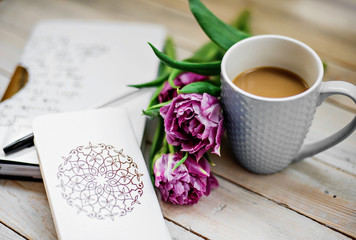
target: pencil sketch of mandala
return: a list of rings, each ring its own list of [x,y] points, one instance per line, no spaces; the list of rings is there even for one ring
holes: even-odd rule
[[[103,219],[110,218],[114,220],[115,216],[123,216],[132,211],[136,204],[141,204],[139,200],[143,193],[143,183],[142,178],[143,174],[139,173],[137,165],[130,156],[124,154],[123,149],[119,150],[110,145],[101,144],[93,145],[90,142],[88,146],[79,146],[69,152],[68,156],[63,157],[63,162],[59,165],[57,176],[60,184],[56,186],[62,188],[62,195],[69,205],[77,209],[78,213],[83,213],[90,217],[98,219]]]

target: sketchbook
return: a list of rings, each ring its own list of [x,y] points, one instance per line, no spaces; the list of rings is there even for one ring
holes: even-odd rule
[[[149,239],[166,240],[171,238],[165,225],[147,168],[136,138],[133,133],[132,125],[125,110],[121,108],[109,108],[77,112],[54,114],[37,117],[33,122],[36,149],[38,153],[42,175],[57,233],[59,239]]]
[[[144,126],[144,118],[140,117],[141,110],[145,108],[150,94],[140,94],[141,100],[137,100],[132,94],[137,90],[126,85],[146,82],[155,78],[159,62],[150,49],[146,42],[152,42],[161,48],[164,44],[165,30],[160,26],[148,24],[89,21],[58,21],[43,21],[35,27],[20,59],[20,64],[26,68],[29,74],[29,81],[23,89],[11,98],[0,103],[0,143],[1,149],[6,145],[32,132],[31,124],[34,117],[45,114],[103,107],[127,98],[136,99],[135,103],[130,104],[130,101],[124,101],[130,110],[131,120],[142,121],[138,126]],[[0,164],[9,161],[14,161],[25,165],[38,166],[38,160],[34,148],[32,147],[7,156],[0,149]],[[139,131],[137,138],[141,139],[143,131]],[[0,175],[3,174],[4,168],[0,168]]]

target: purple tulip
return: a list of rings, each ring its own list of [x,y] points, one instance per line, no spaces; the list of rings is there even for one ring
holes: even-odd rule
[[[185,204],[190,205],[197,203],[200,198],[204,195],[208,196],[210,194],[211,188],[218,187],[217,179],[210,173],[210,167],[208,162],[203,156],[198,163],[193,155],[189,155],[185,162],[173,171],[172,170],[176,163],[182,159],[183,154],[180,152],[173,154],[163,154],[155,163],[153,169],[155,176],[155,185],[160,191],[162,200],[168,202],[181,205]]]
[[[168,81],[167,80],[164,84],[164,86],[158,97],[159,103],[165,102],[170,100],[172,99],[178,95],[177,90],[171,87]]]
[[[210,77],[206,76],[190,72],[184,72],[176,77],[174,80],[174,84],[178,87],[182,87],[191,83],[196,82],[202,81],[209,78]],[[160,103],[165,102],[171,100],[178,95],[176,89],[172,88],[168,82],[169,81],[166,81],[162,90],[158,97]]]
[[[198,160],[209,150],[218,155],[220,155],[220,147],[222,136],[224,132],[223,120],[223,116],[221,112],[221,107],[218,99],[206,93],[200,94],[193,93],[191,94],[180,94],[174,98],[172,102],[164,106],[160,109],[160,113],[164,120],[165,129],[167,141],[170,145],[177,146],[181,146],[181,151],[185,151],[191,154],[195,154]]]

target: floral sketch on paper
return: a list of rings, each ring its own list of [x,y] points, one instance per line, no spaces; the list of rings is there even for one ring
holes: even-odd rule
[[[144,184],[142,178],[143,174],[140,173],[137,165],[130,156],[123,153],[123,149],[119,150],[112,146],[100,143],[94,146],[90,141],[88,146],[79,146],[71,150],[67,156],[63,157],[63,162],[59,165],[57,176],[60,184],[56,186],[61,188],[63,197],[69,205],[77,209],[78,214],[83,213],[92,218],[101,219],[105,219],[110,218],[114,220],[116,216],[124,216],[133,210],[136,204],[141,204],[140,199],[143,193]]]

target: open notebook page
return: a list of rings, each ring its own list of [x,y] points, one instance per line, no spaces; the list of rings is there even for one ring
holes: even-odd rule
[[[95,108],[124,97],[137,90],[126,86],[129,84],[146,82],[155,78],[157,70],[158,61],[147,44],[147,42],[151,42],[162,49],[165,35],[164,29],[160,26],[145,24],[84,21],[47,21],[38,24],[33,31],[31,36],[20,60],[20,64],[29,70],[29,82],[20,92],[0,104],[0,148],[32,132],[31,125],[33,117],[47,113],[63,112],[84,109]],[[0,159],[39,164],[34,148],[32,147],[6,157],[0,150]]]

